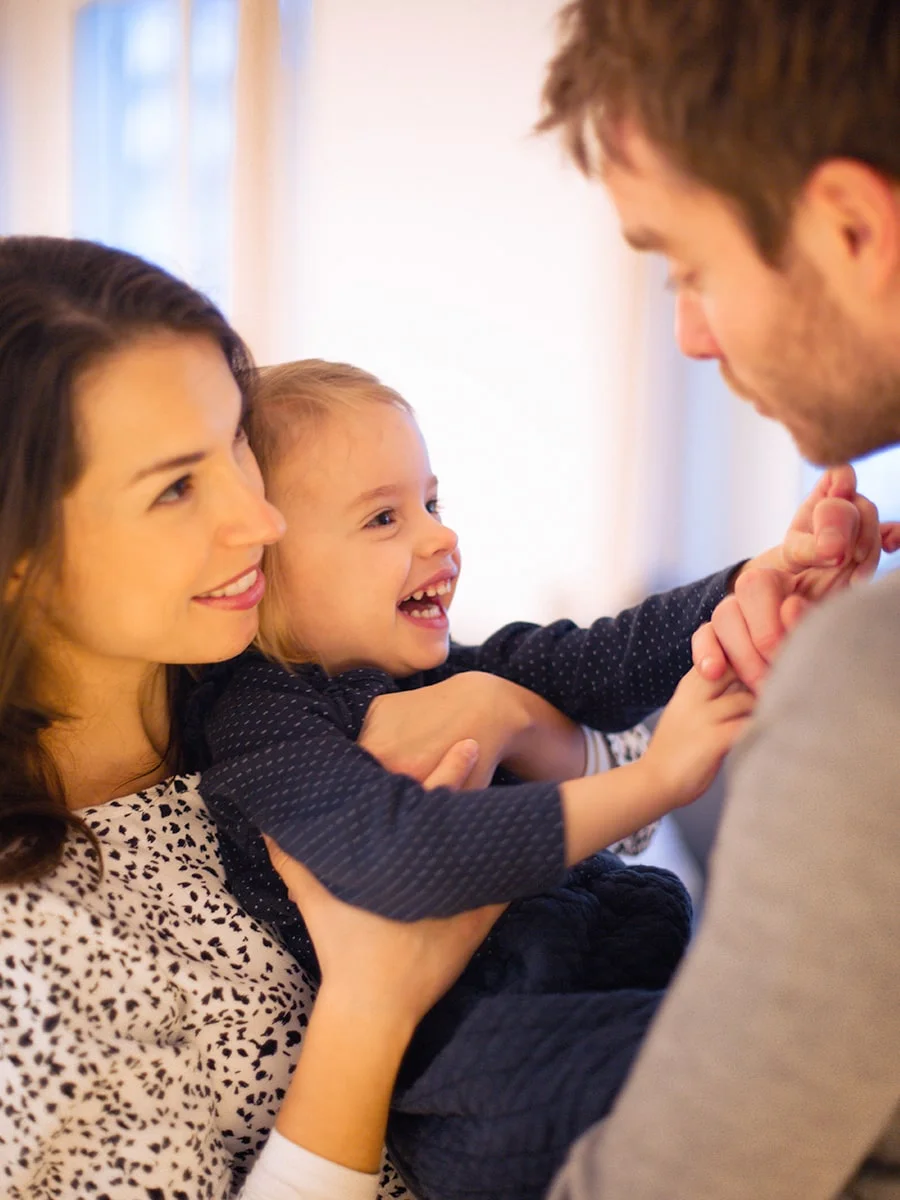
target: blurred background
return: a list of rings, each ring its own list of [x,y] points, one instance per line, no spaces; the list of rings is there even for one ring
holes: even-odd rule
[[[730,396],[713,366],[685,363],[676,352],[661,263],[633,255],[623,244],[601,190],[578,177],[553,138],[531,136],[560,0],[59,0],[0,0],[0,231],[86,236],[132,249],[185,277],[220,303],[263,363],[311,355],[341,359],[374,371],[407,396],[419,414],[439,477],[447,519],[460,533],[465,571],[453,612],[455,637],[475,641],[510,619],[592,618],[776,543],[815,472],[802,464],[785,433]],[[890,453],[862,464],[863,486],[891,516],[900,516],[900,470]],[[701,861],[712,833],[702,806],[691,839]]]

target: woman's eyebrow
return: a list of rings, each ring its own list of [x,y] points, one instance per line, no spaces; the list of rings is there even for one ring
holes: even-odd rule
[[[207,451],[200,451],[189,454],[183,455],[160,461],[137,472],[130,482],[130,486],[151,475],[198,464],[207,457]]]

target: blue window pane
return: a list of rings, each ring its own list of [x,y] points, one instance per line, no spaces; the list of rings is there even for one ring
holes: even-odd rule
[[[184,29],[181,0],[97,0],[78,10],[75,34],[74,216],[76,233],[135,251],[184,276],[225,308],[230,286],[231,236],[231,174],[233,158],[234,92],[238,28],[237,0],[192,0],[189,36]]]

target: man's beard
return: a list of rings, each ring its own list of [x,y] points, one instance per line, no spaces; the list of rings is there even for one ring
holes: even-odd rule
[[[829,295],[822,277],[807,261],[795,258],[786,275],[787,289],[778,320],[773,321],[770,339],[760,359],[765,364],[750,387],[726,363],[721,364],[724,380],[740,397],[753,401],[758,397],[761,410],[786,426],[804,457],[823,466],[858,458],[900,441],[900,368],[867,342]]]

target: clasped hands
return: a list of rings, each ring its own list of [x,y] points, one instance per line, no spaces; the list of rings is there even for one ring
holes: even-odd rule
[[[713,682],[730,668],[744,686],[757,694],[785,638],[812,605],[830,593],[870,578],[875,573],[882,550],[890,553],[900,548],[900,522],[881,522],[875,505],[857,491],[856,473],[850,465],[844,465],[827,470],[796,512],[782,544],[748,561],[735,576],[732,592],[715,609],[711,621],[698,628],[692,639],[692,658],[702,676]]]

